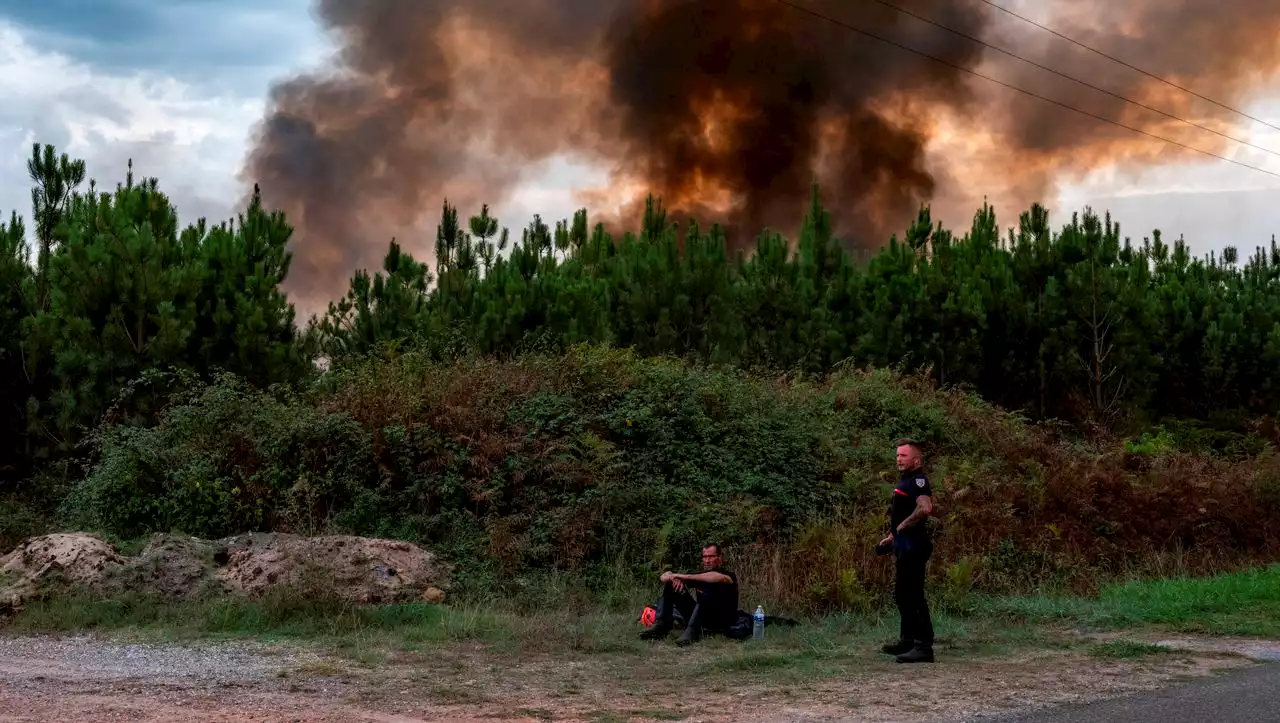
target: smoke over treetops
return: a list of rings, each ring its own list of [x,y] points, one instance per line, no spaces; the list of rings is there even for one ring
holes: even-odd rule
[[[648,192],[660,196],[670,210],[742,229],[742,244],[763,225],[793,229],[813,181],[820,182],[843,235],[859,245],[876,246],[907,224],[921,202],[952,200],[970,211],[985,193],[1023,203],[1051,196],[1055,179],[1119,161],[1138,167],[1187,157],[1187,152],[991,84],[769,0],[318,0],[317,17],[341,44],[333,67],[276,84],[244,171],[246,181],[260,183],[265,203],[285,210],[297,228],[289,290],[306,306],[339,296],[355,268],[377,266],[392,235],[423,257],[444,197],[470,215],[484,202],[500,207],[516,185],[561,153],[611,171],[608,187],[581,191],[582,202],[632,209]],[[1122,4],[1071,0],[1054,6],[1071,14],[1051,22],[1069,35],[1236,108],[1280,65],[1280,4],[1270,0],[1207,3],[1202,0],[1132,0]],[[793,0],[798,4],[916,49],[1104,116],[1215,152],[1236,155],[1233,143],[1024,65],[870,0]],[[979,0],[889,0],[900,7],[1126,96],[1240,137],[1251,129],[1228,113],[1010,18]]]

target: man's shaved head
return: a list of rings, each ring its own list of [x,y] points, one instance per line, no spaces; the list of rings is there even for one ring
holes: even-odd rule
[[[897,453],[896,458],[899,471],[905,471],[918,469],[922,463],[923,453],[920,444],[910,439],[906,439],[897,441]]]

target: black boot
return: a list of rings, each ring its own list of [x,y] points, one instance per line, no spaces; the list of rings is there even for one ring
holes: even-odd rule
[[[914,645],[911,641],[898,640],[899,641],[882,646],[881,652],[885,654],[897,656],[908,652],[913,649]]]
[[[697,603],[687,619],[683,633],[676,645],[683,647],[702,639],[702,609],[700,604]]]
[[[660,640],[665,638],[674,627],[671,623],[658,622],[652,627],[640,633],[640,638],[644,640]]]
[[[934,655],[931,645],[914,645],[911,650],[901,655],[897,656],[896,660],[900,663],[930,663],[934,662]]]

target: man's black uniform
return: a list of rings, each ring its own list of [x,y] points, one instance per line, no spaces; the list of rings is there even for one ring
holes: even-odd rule
[[[685,622],[685,629],[680,641],[684,644],[698,640],[705,633],[728,634],[739,616],[739,589],[736,574],[720,566],[706,571],[719,573],[731,578],[731,583],[712,583],[684,580],[684,591],[676,591],[670,581],[664,585],[661,598],[656,611],[656,620],[652,628],[643,632],[642,637],[648,639],[659,639],[666,636],[673,627],[675,613],[679,613]]]
[[[897,527],[914,512],[919,496],[933,497],[928,479],[921,470],[903,472],[898,484],[893,491],[890,509],[890,529],[894,538],[893,544],[896,562],[895,585],[895,598],[900,614],[900,637],[898,646],[889,646],[896,653],[907,653],[910,645],[932,656],[934,633],[924,589],[926,569],[932,553],[932,541],[927,518],[918,521],[900,533]]]

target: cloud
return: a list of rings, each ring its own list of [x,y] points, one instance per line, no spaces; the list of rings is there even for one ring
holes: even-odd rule
[[[30,45],[80,61],[104,73],[128,75],[142,68],[182,81],[250,96],[262,96],[267,78],[318,56],[326,49],[308,12],[311,0],[276,0],[267,7],[257,0],[171,0],[162,3],[149,0],[96,0],[90,4],[79,0],[0,0],[0,16],[20,29]]]
[[[1280,178],[1187,152],[1187,162],[1157,167],[1136,174],[1123,167],[1111,167],[1073,184],[1064,185],[1055,213],[1058,222],[1067,223],[1071,213],[1090,205],[1100,213],[1108,211],[1122,224],[1122,233],[1138,243],[1158,229],[1167,242],[1183,236],[1194,254],[1203,255],[1234,245],[1245,258],[1258,246],[1268,246],[1273,236],[1280,233]],[[1241,119],[1233,135],[1280,154],[1280,131]],[[1280,175],[1280,157],[1240,147],[1228,157]],[[1240,110],[1275,125],[1280,125],[1280,96],[1258,100]]]
[[[1126,177],[1124,168],[1110,168],[1083,180],[1075,186],[1075,192],[1106,197],[1178,193],[1188,194],[1224,192],[1280,191],[1280,175],[1273,175],[1187,151],[1181,154],[1186,162],[1153,168],[1139,177]],[[1280,174],[1280,132],[1242,118],[1231,118],[1236,125],[1230,135],[1273,152],[1269,153],[1238,144],[1222,155],[1231,160],[1276,174]],[[1280,126],[1280,96],[1262,99],[1241,110],[1253,117],[1263,119]],[[1230,117],[1225,110],[1219,114]]]
[[[1120,223],[1122,236],[1129,238],[1136,245],[1153,237],[1153,231],[1158,230],[1167,245],[1180,238],[1184,239],[1195,256],[1218,254],[1227,246],[1236,247],[1242,264],[1260,247],[1269,248],[1272,239],[1280,233],[1280,215],[1275,211],[1278,190],[1235,190],[1218,192],[1168,192],[1092,198],[1088,200],[1097,212],[1110,211],[1113,219]],[[1062,209],[1053,216],[1055,226],[1069,222],[1071,211],[1081,209],[1083,204]]]
[[[228,96],[203,97],[186,84],[153,72],[137,72],[126,75],[105,73],[63,55],[37,51],[13,25],[0,25],[0,96],[11,100],[0,107],[0,209],[29,213],[29,188],[25,165],[33,143],[52,143],[61,151],[86,160],[89,176],[98,180],[99,187],[109,189],[123,179],[129,157],[134,160],[136,175],[159,177],[186,218],[199,213],[228,214],[237,195],[235,173],[245,146],[245,130],[260,112],[261,103]]]
[[[0,125],[0,212],[29,214],[30,192],[25,165],[34,142],[47,143],[87,162],[89,176],[106,190],[123,180],[129,158],[134,162],[135,176],[155,176],[174,201],[184,222],[205,216],[214,221],[230,215],[243,191],[238,175],[253,124],[261,117],[268,81],[301,65],[318,63],[328,49],[307,14],[308,0],[282,0],[266,11],[255,3],[196,0],[156,3],[139,0],[106,0],[88,4],[72,0],[0,0]]]

